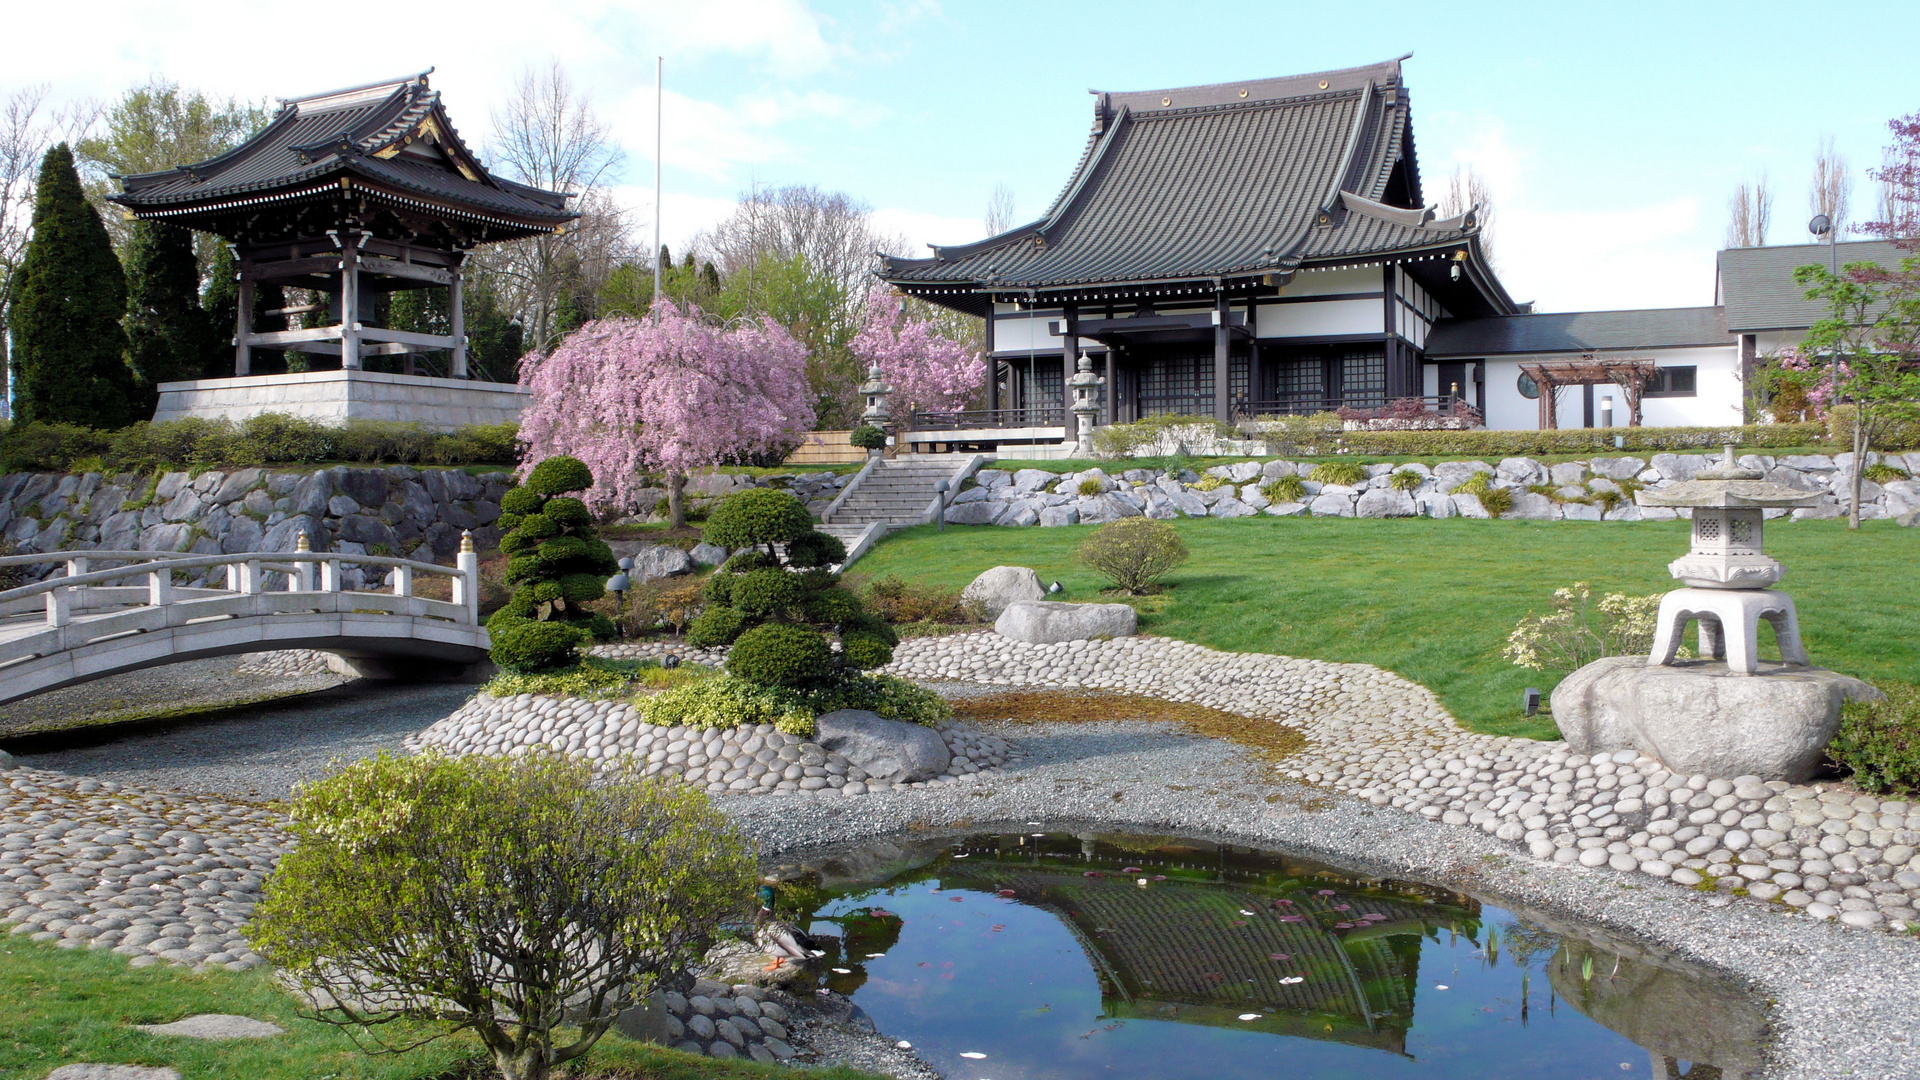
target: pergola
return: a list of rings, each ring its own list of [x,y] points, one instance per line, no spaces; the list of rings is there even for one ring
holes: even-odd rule
[[[1557,389],[1569,386],[1611,383],[1620,385],[1628,405],[1630,427],[1640,427],[1642,418],[1641,402],[1646,385],[1657,377],[1657,364],[1647,359],[1600,359],[1590,354],[1576,361],[1524,362],[1519,365],[1521,371],[1535,382],[1539,389],[1540,429],[1545,430],[1557,429]]]

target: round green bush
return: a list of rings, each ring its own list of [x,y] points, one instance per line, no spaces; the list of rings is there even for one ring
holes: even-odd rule
[[[783,570],[773,569],[760,569],[735,578],[730,590],[730,604],[748,617],[771,617],[798,603],[802,598],[802,590],[795,576]]]
[[[1117,587],[1131,595],[1140,595],[1160,579],[1186,561],[1189,552],[1177,531],[1165,521],[1133,516],[1104,525],[1083,540],[1077,552],[1083,563],[1112,580]]]
[[[556,582],[562,595],[569,604],[585,604],[602,598],[605,594],[605,579],[597,573],[572,573],[561,576]]]
[[[526,553],[530,554],[538,546],[539,540],[528,536],[516,530],[508,533],[502,537],[499,546],[501,553],[510,556]]]
[[[741,634],[745,621],[739,611],[731,607],[715,604],[707,608],[693,620],[688,629],[688,641],[698,648],[714,648],[733,643]]]
[[[898,645],[899,639],[895,630],[886,620],[870,612],[863,612],[842,625],[843,632],[855,632],[868,634],[884,640],[890,647]]]
[[[721,568],[722,573],[733,575],[741,575],[757,569],[779,567],[778,559],[764,551],[756,548],[750,548],[732,555]]]
[[[541,514],[562,527],[573,528],[591,525],[594,517],[582,500],[569,496],[561,496],[549,499],[541,510]]]
[[[503,513],[495,522],[496,527],[503,533],[509,533],[518,528],[523,521],[526,515],[517,513]]]
[[[801,534],[788,543],[787,556],[789,564],[797,568],[816,568],[843,562],[846,557],[846,549],[841,541],[828,534],[810,530]]]
[[[885,640],[877,635],[861,632],[842,634],[842,645],[843,655],[849,666],[862,670],[882,667],[892,661],[892,648]]]
[[[571,624],[517,619],[508,619],[495,626],[490,622],[489,631],[492,644],[491,657],[499,667],[518,672],[548,670],[569,665],[578,661],[578,647],[588,639],[588,633]]]
[[[500,504],[503,514],[526,515],[540,513],[543,501],[539,495],[525,487],[516,486],[510,489],[502,496]]]
[[[538,561],[532,552],[513,555],[509,558],[505,578],[506,584],[516,584],[538,575],[539,571]]]
[[[702,590],[707,599],[716,605],[730,605],[733,586],[739,579],[740,575],[730,574],[723,571],[715,573],[707,579]]]
[[[726,662],[726,669],[730,674],[753,683],[799,688],[824,680],[833,672],[831,651],[825,636],[811,628],[789,624],[770,623],[740,633]]]
[[[809,622],[826,625],[837,626],[852,622],[864,613],[858,598],[847,589],[836,586],[816,592],[805,600],[804,612]]]
[[[537,495],[550,496],[584,490],[592,486],[594,481],[590,470],[584,463],[570,456],[557,455],[539,462],[526,478],[523,487]]]
[[[731,549],[789,541],[812,529],[812,519],[798,499],[784,490],[765,488],[744,491],[728,496],[710,516],[703,531],[703,537],[706,542]]]
[[[887,436],[882,428],[871,424],[863,424],[849,432],[849,443],[855,447],[871,451],[884,448]]]
[[[590,549],[586,541],[578,537],[566,536],[557,536],[543,541],[539,546],[536,557],[542,569],[552,571],[576,560],[587,560],[590,555]]]

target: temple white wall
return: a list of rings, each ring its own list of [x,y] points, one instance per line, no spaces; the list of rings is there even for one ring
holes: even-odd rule
[[[1738,346],[1732,342],[1722,346],[1635,350],[1634,359],[1651,359],[1659,366],[1692,366],[1696,368],[1696,391],[1690,396],[1644,397],[1641,414],[1645,426],[1709,426],[1742,424],[1744,412],[1743,393]],[[1488,429],[1533,430],[1539,427],[1539,401],[1521,395],[1518,384],[1522,362],[1552,362],[1578,358],[1565,354],[1500,356],[1486,360],[1486,385],[1485,422]],[[1584,415],[1583,394],[1579,387],[1562,388],[1559,404],[1559,423],[1562,428],[1582,427]],[[1615,385],[1596,386],[1596,425],[1599,421],[1598,398],[1610,394],[1614,399],[1614,424],[1626,427],[1628,416],[1624,393]],[[1427,365],[1427,373],[1430,377],[1434,367]]]
[[[530,394],[518,385],[361,371],[330,370],[159,383],[155,423],[192,417],[239,421],[265,413],[286,413],[335,424],[351,419],[415,422],[440,431],[465,425],[517,422]]]

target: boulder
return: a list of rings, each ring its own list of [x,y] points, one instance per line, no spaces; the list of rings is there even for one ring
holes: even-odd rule
[[[991,489],[981,486],[976,486],[962,491],[949,500],[949,508],[962,504],[986,500],[992,497]]]
[[[1419,508],[1408,493],[1391,488],[1373,488],[1360,495],[1355,510],[1355,516],[1362,518],[1390,518],[1419,516]]]
[[[219,1041],[268,1038],[286,1033],[284,1029],[272,1023],[234,1014],[203,1013],[189,1016],[181,1020],[166,1024],[133,1026],[148,1034],[171,1037]]]
[[[1533,459],[1522,457],[1510,457],[1501,460],[1495,471],[1499,479],[1503,482],[1522,486],[1546,482],[1548,478],[1545,466]]]
[[[1006,527],[1023,527],[1035,525],[1039,520],[1039,510],[1043,507],[1030,500],[1020,500],[1006,505],[1002,512],[993,521],[994,525]]]
[[[1653,455],[1649,466],[1660,473],[1666,480],[1684,481],[1693,479],[1697,473],[1707,468],[1711,461],[1703,454],[1685,454],[1679,455],[1662,453]]]
[[[1569,521],[1583,521],[1598,522],[1603,520],[1604,510],[1600,505],[1587,503],[1568,502],[1559,507],[1561,519]]]
[[[1553,718],[1572,752],[1591,753],[1632,749],[1656,758],[1674,772],[1726,778],[1749,775],[1797,783],[1809,778],[1822,760],[1823,750],[1838,729],[1840,706],[1846,700],[1877,700],[1881,693],[1862,681],[1824,669],[1763,662],[1755,675],[1735,674],[1722,661],[1696,660],[1661,667],[1638,655],[1607,657],[1580,668],[1561,681],[1551,696]]]
[[[1217,518],[1234,518],[1257,515],[1258,509],[1233,498],[1224,498],[1215,503],[1210,512],[1210,516]]]
[[[1476,496],[1469,493],[1459,493],[1450,495],[1456,515],[1465,518],[1487,520],[1491,516]]]
[[[1457,516],[1457,512],[1451,495],[1440,492],[1422,492],[1416,499],[1420,509],[1426,516],[1436,519],[1443,519]]]
[[[636,585],[650,580],[692,572],[695,568],[695,560],[685,550],[668,545],[623,543],[616,542],[610,545],[617,557],[630,556],[634,561],[633,569],[629,573],[630,582]]]
[[[959,525],[989,525],[1005,505],[989,498],[952,505],[947,509],[945,519],[948,524]]]
[[[1299,502],[1281,502],[1267,506],[1263,512],[1271,516],[1282,517],[1294,517],[1306,515],[1310,512],[1307,505]]]
[[[1616,481],[1636,477],[1647,468],[1647,460],[1635,457],[1615,457],[1611,458],[1593,458],[1588,463],[1588,468],[1597,475]]]
[[[1355,516],[1354,501],[1348,494],[1324,493],[1313,498],[1307,507],[1312,516],[1326,516],[1349,517]]]
[[[979,603],[989,617],[997,617],[1012,603],[1028,600],[1043,600],[1047,593],[1036,572],[1030,568],[1019,566],[996,566],[978,575],[962,592],[962,601]]]
[[[1101,637],[1112,638],[1132,636],[1137,630],[1137,612],[1126,604],[1079,604],[1031,600],[1024,600],[1008,605],[995,622],[995,633],[1032,644],[1048,644]]]
[[[1078,523],[1078,511],[1070,506],[1050,506],[1040,511],[1038,517],[1039,526],[1047,527],[1071,526]]]
[[[1500,516],[1505,519],[1530,520],[1552,520],[1560,516],[1555,503],[1546,496],[1534,492],[1515,490],[1513,494],[1512,507]]]
[[[725,563],[731,554],[729,549],[712,544],[703,541],[692,548],[689,555],[696,564],[711,566],[717,566]]]
[[[1039,469],[1021,469],[1014,473],[1012,479],[1013,488],[1016,492],[1025,493],[1041,490],[1059,479],[1058,474]]]
[[[1111,492],[1101,495],[1080,499],[1077,505],[1080,522],[1084,524],[1111,522],[1123,517],[1141,516],[1142,509],[1120,492]]]
[[[943,774],[951,763],[950,751],[941,736],[929,727],[887,719],[867,710],[839,710],[816,718],[814,742],[825,750],[839,754],[874,778],[893,783],[924,781]]]

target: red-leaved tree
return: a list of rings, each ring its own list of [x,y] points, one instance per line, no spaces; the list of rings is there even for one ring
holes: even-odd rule
[[[920,318],[907,311],[903,295],[884,283],[876,283],[868,294],[864,323],[849,343],[850,352],[863,368],[877,365],[894,392],[890,403],[894,416],[904,416],[914,411],[946,412],[959,409],[984,386],[986,362],[976,349],[941,334],[931,320]]]
[[[681,494],[688,472],[797,444],[816,419],[805,374],[806,351],[785,329],[768,319],[731,328],[712,325],[694,305],[681,306],[665,298],[655,302],[648,319],[608,318],[585,324],[547,355],[531,354],[522,361],[520,382],[532,392],[518,431],[528,469],[551,455],[568,454],[587,464],[596,480],[585,499],[597,509],[635,507],[647,472],[667,473],[671,525],[685,525]]]
[[[1862,231],[1891,240],[1910,250],[1920,243],[1920,112],[1889,121],[1893,142],[1885,149],[1882,167],[1868,170],[1871,178],[1881,185],[1877,219],[1863,224]]]

